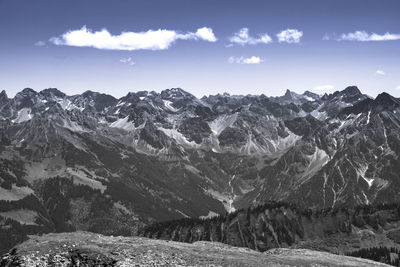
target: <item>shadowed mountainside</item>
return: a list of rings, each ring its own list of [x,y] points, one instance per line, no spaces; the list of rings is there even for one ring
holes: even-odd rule
[[[183,219],[166,222],[156,223],[143,229],[141,235],[152,238],[162,239],[185,242],[210,241],[220,242],[239,247],[245,247],[260,251],[265,251],[269,249],[283,247],[313,249],[343,254],[355,251],[361,248],[378,247],[387,247],[400,248],[400,204],[384,204],[376,206],[361,206],[354,208],[337,208],[318,211],[298,208],[296,205],[272,202],[253,208],[237,211],[233,213],[206,219]]]

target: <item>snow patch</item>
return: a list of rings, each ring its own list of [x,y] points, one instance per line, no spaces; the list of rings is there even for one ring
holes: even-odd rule
[[[70,100],[66,99],[57,99],[57,103],[61,105],[60,106],[62,107],[62,109],[66,110],[64,109],[70,108],[71,102]]]
[[[83,111],[84,109],[84,107],[79,107],[74,104],[68,99],[57,99],[57,103],[63,108],[61,109],[68,110],[72,110],[76,109],[80,111]]]
[[[127,120],[129,120],[129,115],[124,118],[119,119],[114,122],[110,124],[110,127],[114,128],[118,128],[123,129],[127,131],[130,131],[135,130],[135,124]]]
[[[366,124],[369,124],[370,120],[370,117],[371,111],[368,111],[367,121]]]
[[[122,101],[118,102],[119,103],[115,106],[118,107],[119,107],[125,104],[125,102],[120,102]]]
[[[313,110],[310,114],[310,115],[319,120],[326,120],[327,116],[328,117],[326,112],[324,111],[325,112],[321,112],[317,110]]]
[[[179,132],[175,129],[167,129],[162,127],[158,127],[158,131],[159,130],[165,133],[168,137],[175,139],[179,144],[194,147],[198,147],[199,145],[193,141],[191,141],[189,142],[183,134]]]
[[[174,112],[178,111],[179,110],[175,108],[171,105],[174,104],[170,101],[168,100],[163,100],[165,107]]]
[[[368,165],[363,165],[361,166],[357,169],[356,170],[358,175],[362,178],[367,182],[369,188],[371,187],[374,181],[374,179],[372,178],[367,178],[365,175],[368,168]]]
[[[219,214],[212,211],[210,211],[209,210],[208,215],[204,216],[199,216],[200,219],[206,219],[215,217],[219,216]]]
[[[235,114],[229,115],[222,115],[217,118],[211,122],[208,123],[210,128],[212,132],[218,136],[223,130],[233,125],[237,119],[238,114],[236,112]]]
[[[303,137],[299,136],[288,130],[287,129],[288,135],[288,136],[284,138],[283,138],[279,136],[277,140],[275,140],[269,139],[268,142],[272,145],[273,149],[272,153],[273,152],[280,152],[285,150],[292,146]]]
[[[29,108],[24,108],[20,110],[19,109],[16,119],[12,120],[13,123],[20,123],[31,120],[31,119],[33,116],[31,114],[31,109]]]
[[[330,158],[328,154],[323,150],[317,147],[315,151],[312,155],[308,156],[309,162],[309,164],[306,169],[304,173],[303,178],[307,178],[310,177],[319,171],[325,164],[329,162]]]

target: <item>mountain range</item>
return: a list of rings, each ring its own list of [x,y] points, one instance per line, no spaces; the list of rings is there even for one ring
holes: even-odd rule
[[[81,230],[109,234],[131,235],[136,233],[138,228],[156,222],[182,218],[206,218],[273,201],[288,201],[312,209],[321,209],[400,201],[400,99],[383,92],[374,99],[364,94],[354,85],[340,91],[322,95],[306,91],[302,95],[288,90],[282,97],[268,97],[264,95],[239,95],[219,94],[198,98],[179,88],[168,89],[159,93],[144,91],[130,93],[119,99],[109,95],[88,91],[82,94],[70,96],[54,88],[46,89],[39,92],[26,88],[10,99],[4,90],[0,95],[0,238],[9,241],[0,248],[4,250],[24,239],[26,234]]]

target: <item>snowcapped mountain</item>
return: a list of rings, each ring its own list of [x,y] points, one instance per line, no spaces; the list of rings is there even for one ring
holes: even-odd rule
[[[357,87],[352,86],[341,91],[321,96],[308,91],[303,94],[297,94],[288,90],[283,97],[268,97],[264,95],[232,96],[228,94],[206,96],[200,99],[179,88],[165,90],[160,93],[143,91],[129,94],[119,99],[104,94],[88,91],[80,95],[69,96],[53,88],[37,92],[28,87],[9,99],[4,91],[0,93],[0,191],[0,203],[4,204],[0,212],[0,218],[13,220],[40,229],[63,231],[76,229],[103,232],[116,222],[126,231],[131,231],[129,219],[145,223],[185,217],[196,217],[229,211],[270,200],[290,200],[312,207],[327,208],[345,203],[350,206],[361,204],[399,200],[400,146],[400,100],[382,92],[375,100],[362,94]],[[26,199],[36,202],[36,206],[28,205]]]

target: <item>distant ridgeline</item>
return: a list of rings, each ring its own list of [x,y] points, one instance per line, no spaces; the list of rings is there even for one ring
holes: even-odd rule
[[[295,205],[281,202],[270,202],[253,208],[239,210],[233,213],[206,219],[194,219],[188,218],[164,222],[156,223],[141,230],[140,234],[146,237],[186,242],[205,241],[216,241],[240,247],[247,247],[255,250],[262,251],[278,247],[297,247],[317,249],[343,254],[355,251],[364,246],[372,246],[380,241],[384,240],[389,247],[400,248],[397,242],[400,242],[400,230],[398,229],[400,221],[400,204],[381,204],[373,206],[367,205],[349,209],[345,207],[339,207],[317,211],[309,209],[301,209]],[[369,239],[364,243],[358,241]]]

